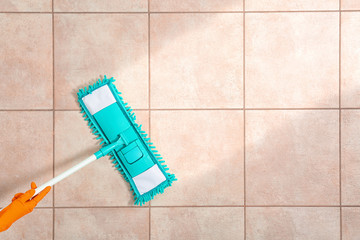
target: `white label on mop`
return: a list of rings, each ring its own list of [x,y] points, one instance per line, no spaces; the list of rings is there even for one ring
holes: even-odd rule
[[[83,101],[87,108],[90,112],[93,115],[99,111],[116,102],[116,100],[108,86],[109,85],[105,85],[95,90],[90,94],[89,94],[82,98]]]
[[[138,190],[141,195],[153,189],[161,183],[165,181],[166,179],[162,172],[157,165],[154,165],[154,166],[150,168],[144,172],[132,178]]]

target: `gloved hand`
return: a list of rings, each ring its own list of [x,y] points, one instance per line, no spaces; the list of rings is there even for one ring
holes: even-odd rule
[[[23,193],[16,193],[12,200],[12,203],[2,210],[0,212],[0,232],[6,230],[17,220],[27,214],[33,211],[33,210],[40,200],[41,201],[50,190],[52,188],[49,186],[47,187],[33,198],[31,198],[34,194],[37,187],[33,181],[31,184],[31,189]]]

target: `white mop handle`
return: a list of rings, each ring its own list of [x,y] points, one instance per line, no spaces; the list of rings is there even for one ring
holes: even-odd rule
[[[60,181],[74,173],[84,167],[97,159],[97,158],[94,154],[89,157],[71,168],[52,179],[47,182],[39,187],[36,188],[34,196],[36,195],[48,186],[52,186]]]

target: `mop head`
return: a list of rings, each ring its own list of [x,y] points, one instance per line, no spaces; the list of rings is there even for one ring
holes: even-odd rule
[[[101,141],[100,145],[103,146],[110,144],[116,141],[120,138],[124,144],[117,149],[111,151],[109,155],[116,168],[130,185],[130,189],[133,191],[134,201],[135,205],[141,205],[150,200],[159,193],[163,193],[165,188],[172,185],[172,181],[176,181],[175,175],[168,173],[168,169],[155,147],[146,134],[135,121],[136,117],[131,108],[123,99],[113,83],[115,79],[104,76],[103,80],[98,80],[95,84],[91,85],[87,88],[79,89],[78,98],[82,112],[92,131]]]

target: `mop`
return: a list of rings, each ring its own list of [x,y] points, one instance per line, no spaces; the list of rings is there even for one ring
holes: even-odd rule
[[[130,190],[133,192],[134,204],[141,205],[153,199],[156,194],[163,193],[165,188],[171,186],[173,181],[176,181],[175,175],[168,172],[168,168],[164,163],[163,159],[140,125],[135,122],[136,118],[134,113],[131,108],[123,99],[113,83],[116,79],[104,77],[104,79],[98,81],[94,84],[79,90],[78,94],[78,100],[84,117],[92,131],[100,141],[101,149],[86,159],[39,187],[35,189],[34,197],[47,186],[51,186],[96,160],[106,155],[110,155],[110,158],[116,169],[122,174],[124,178],[130,185]]]

